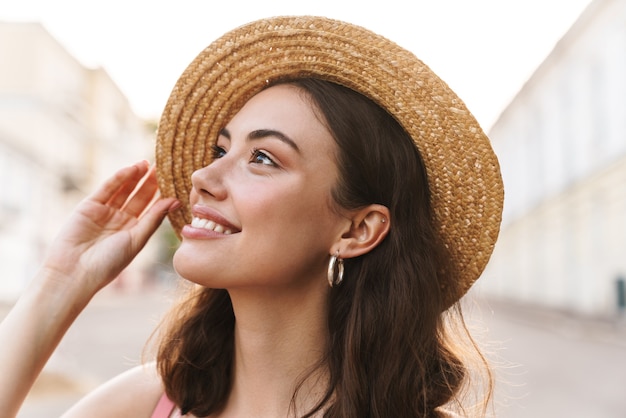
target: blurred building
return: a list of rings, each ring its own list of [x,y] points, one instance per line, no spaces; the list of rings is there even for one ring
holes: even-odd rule
[[[492,259],[479,286],[480,291],[490,296],[586,314],[608,316],[624,310],[626,267],[626,0],[596,0],[591,3],[501,115],[491,130],[490,136],[500,160],[505,186],[505,205],[502,232]]]
[[[0,295],[0,299],[13,299],[37,270],[43,254],[73,206],[102,180],[120,166],[151,157],[153,130],[133,113],[127,99],[103,69],[87,69],[73,57],[38,23],[0,22]]]

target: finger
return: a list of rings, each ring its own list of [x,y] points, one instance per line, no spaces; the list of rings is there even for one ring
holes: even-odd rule
[[[134,191],[143,178],[146,172],[147,165],[144,163],[133,172],[131,176],[127,178],[125,182],[122,183],[118,189],[109,200],[106,205],[116,209],[121,209],[125,204],[127,202],[129,197]]]
[[[102,204],[107,204],[115,197],[119,195],[121,191],[129,181],[136,178],[134,185],[143,176],[148,169],[147,162],[141,162],[119,170],[111,177],[105,181],[103,185],[88,198]],[[124,204],[122,203],[119,207]]]
[[[155,197],[158,187],[157,183],[155,166],[153,165],[143,179],[130,198],[125,204],[122,209],[125,212],[135,217],[139,217],[150,204]]]
[[[145,162],[137,166],[135,170],[120,186],[106,204],[111,207],[117,209],[121,209],[126,203],[135,190],[137,186],[141,181],[146,173],[148,166]]]
[[[181,206],[180,202],[174,198],[168,198],[166,199],[160,199],[155,202],[138,221],[134,228],[134,240],[136,247],[136,251],[139,251],[146,243],[162,222],[165,217],[168,213],[177,209]]]

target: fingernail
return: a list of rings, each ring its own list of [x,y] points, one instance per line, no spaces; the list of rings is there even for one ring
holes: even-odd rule
[[[181,202],[177,200],[176,200],[169,206],[168,211],[170,211],[170,212],[178,209],[182,206]]]
[[[145,167],[148,166],[149,162],[146,160],[143,160],[139,161],[132,165],[135,167],[140,168],[140,169]]]

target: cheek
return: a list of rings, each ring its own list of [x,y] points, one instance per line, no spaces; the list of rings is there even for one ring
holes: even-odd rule
[[[246,194],[240,196],[239,202],[243,205],[240,211],[241,220],[244,224],[247,219],[257,224],[261,219],[264,225],[280,229],[301,227],[311,223],[316,224],[320,227],[329,223],[335,215],[329,207],[329,197],[325,191],[309,189],[298,184],[279,188],[268,188],[264,189],[256,188],[247,190]]]

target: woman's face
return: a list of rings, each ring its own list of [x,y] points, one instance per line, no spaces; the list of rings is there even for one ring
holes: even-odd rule
[[[267,89],[252,98],[235,116],[220,134],[215,149],[215,160],[209,165],[193,173],[190,200],[194,221],[182,229],[183,241],[174,258],[174,265],[178,273],[189,280],[208,287],[233,289],[242,287],[271,286],[299,287],[312,283],[324,283],[325,272],[332,246],[338,239],[348,220],[332,209],[331,189],[337,180],[337,169],[335,161],[335,143],[329,131],[318,119],[312,106],[302,91],[292,85],[279,85]]]

